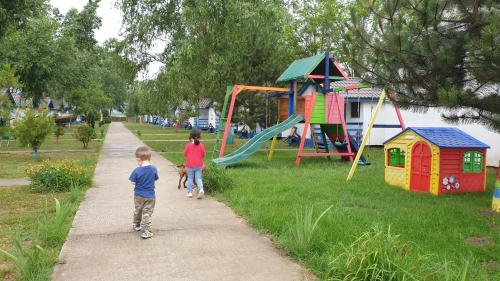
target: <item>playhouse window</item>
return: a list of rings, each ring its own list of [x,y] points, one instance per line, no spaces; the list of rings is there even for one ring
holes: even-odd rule
[[[388,150],[389,164],[389,166],[398,167],[404,167],[405,165],[405,151],[398,148],[392,148]]]
[[[468,151],[470,152],[465,152],[463,158],[463,172],[468,173],[473,173],[482,172],[483,168],[483,154],[480,152],[472,151]]]
[[[351,102],[351,108],[350,115],[351,113],[351,118],[359,118],[360,116],[360,103],[358,102]]]

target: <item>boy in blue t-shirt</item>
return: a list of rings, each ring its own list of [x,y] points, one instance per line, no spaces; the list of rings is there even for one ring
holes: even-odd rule
[[[153,237],[154,234],[150,231],[151,219],[155,204],[155,181],[159,179],[156,167],[150,164],[151,152],[149,148],[143,146],[136,149],[135,154],[139,167],[135,168],[129,178],[130,181],[135,185],[134,194],[135,210],[133,220],[133,227],[137,232],[142,230],[141,239],[147,239]]]

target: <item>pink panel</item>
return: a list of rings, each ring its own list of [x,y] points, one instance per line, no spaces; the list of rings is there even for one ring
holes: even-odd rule
[[[341,116],[344,116],[345,106],[344,101],[344,97],[339,95],[337,95],[337,100],[339,104],[339,107],[337,105],[335,102],[335,94],[327,94],[326,111],[326,120],[328,124],[341,124]],[[340,115],[339,113],[339,109],[340,107]]]

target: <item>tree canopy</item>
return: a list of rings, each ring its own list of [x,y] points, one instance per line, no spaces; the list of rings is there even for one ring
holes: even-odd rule
[[[391,89],[398,94],[393,98],[401,106],[418,110],[425,110],[430,107],[443,107],[450,110],[442,116],[451,121],[480,122],[500,132],[500,5],[497,1],[423,0],[390,0],[386,1],[358,0],[351,8],[351,21],[344,45],[350,65],[368,81],[381,85],[389,84]]]
[[[96,14],[100,0],[90,0],[81,11],[72,8],[64,15],[41,0],[25,0],[21,1],[4,1],[0,3],[0,21],[9,25],[0,34],[0,86],[21,88],[22,96],[31,99],[36,107],[44,97],[65,100],[79,114],[96,116],[99,111],[106,111],[112,108],[123,109],[128,87],[135,79],[137,68],[123,53],[124,43],[113,39],[102,45],[98,44],[94,32],[101,24],[101,18]],[[7,16],[3,17],[4,12]]]

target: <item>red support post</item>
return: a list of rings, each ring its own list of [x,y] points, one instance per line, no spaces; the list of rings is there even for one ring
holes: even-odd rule
[[[224,156],[224,153],[228,135],[229,135],[229,131],[231,128],[231,121],[234,109],[236,98],[240,90],[239,91],[238,85],[234,85],[231,100],[230,106],[227,119],[226,120],[225,130],[224,132],[223,139],[221,144],[221,148],[219,154],[220,158]]]
[[[315,95],[317,94],[313,94],[313,95],[306,98],[305,113],[305,123],[301,138],[301,140],[295,163],[296,165],[300,165],[301,157],[305,143],[305,140],[307,136],[307,130],[309,129],[310,125],[310,121],[312,113],[313,106],[315,99]]]
[[[349,154],[351,154],[351,156],[349,156],[350,161],[352,162],[354,159],[352,155],[353,155],[351,148],[350,139],[348,133],[347,127],[344,116],[343,114],[340,114],[342,112],[340,108],[340,103],[339,105],[337,93],[333,93],[334,95],[335,102],[337,105],[337,109],[339,113],[341,121],[344,135],[345,140],[347,143],[347,149]]]
[[[403,131],[406,128],[401,114],[400,109],[398,106],[394,106],[395,108],[396,113],[399,120],[400,125]]]

